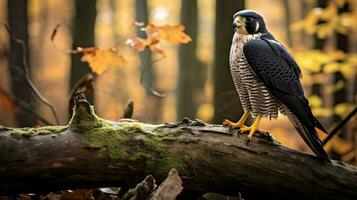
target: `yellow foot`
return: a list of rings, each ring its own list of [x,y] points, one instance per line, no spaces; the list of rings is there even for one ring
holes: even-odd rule
[[[241,128],[246,128],[246,126],[242,123],[236,122],[238,123],[233,122],[229,120],[225,119],[223,122],[223,126],[228,126],[234,128],[238,128],[243,129]]]
[[[224,119],[223,125],[225,126],[229,126],[231,128],[245,128],[246,126],[244,124],[249,115],[250,112],[249,111],[245,111],[243,115],[240,120],[236,123],[235,123],[231,121],[226,119],[225,121]]]
[[[241,133],[246,132],[248,132],[249,131],[247,143],[248,145],[250,141],[251,141],[254,134],[258,129],[259,123],[260,123],[261,115],[258,115],[253,124],[251,124],[253,125],[249,127],[245,127],[240,129]]]

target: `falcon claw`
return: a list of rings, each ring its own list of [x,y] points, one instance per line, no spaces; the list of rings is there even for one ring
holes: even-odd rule
[[[239,130],[237,132],[238,136],[242,134],[241,129],[237,129]]]
[[[235,128],[233,126],[229,126],[229,131],[233,131]]]
[[[246,145],[250,145],[248,144],[251,142],[251,138],[248,138],[247,143],[246,141]]]

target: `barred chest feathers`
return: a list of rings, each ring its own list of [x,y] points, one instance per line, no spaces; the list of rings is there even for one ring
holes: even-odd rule
[[[260,39],[261,34],[249,35],[243,35],[235,33],[233,37],[232,44],[230,52],[230,67],[231,73],[236,89],[239,94],[240,100],[244,110],[246,111],[250,111],[253,117],[255,117],[259,114],[266,117],[273,118],[277,118],[279,111],[283,114],[285,114],[286,108],[269,90],[264,83],[259,80],[256,75],[250,67],[245,57],[243,52],[243,48],[244,44],[251,40]]]

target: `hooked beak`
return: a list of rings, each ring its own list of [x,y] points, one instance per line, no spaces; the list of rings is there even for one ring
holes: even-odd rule
[[[239,16],[235,18],[232,25],[233,30],[236,32],[238,28],[239,29],[241,27],[245,26],[246,24],[245,18],[243,18]]]

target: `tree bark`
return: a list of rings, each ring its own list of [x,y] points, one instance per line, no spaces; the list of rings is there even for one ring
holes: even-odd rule
[[[78,47],[93,47],[95,44],[95,31],[96,9],[96,0],[74,0],[75,15],[73,23],[73,31],[72,35],[73,39],[72,46],[74,50]],[[78,54],[71,54],[71,62],[70,85],[71,90],[76,84],[80,80],[88,73],[90,72],[88,64],[80,61],[82,55]],[[95,99],[91,96],[90,98],[91,102]]]
[[[197,0],[182,0],[181,3],[181,22],[186,28],[186,32],[191,36],[192,40],[189,44],[180,46],[179,49],[179,72],[177,86],[177,94],[176,103],[177,101],[176,118],[181,121],[184,117],[195,118],[199,102],[199,97],[201,94],[202,89],[204,80],[203,65],[198,59],[196,54],[198,37],[198,4]]]
[[[8,0],[7,9],[8,7],[8,15],[9,27],[13,36],[23,41],[27,49],[23,49],[21,45],[10,39],[10,46],[9,65],[10,69],[12,90],[15,98],[23,101],[29,104],[33,104],[33,97],[30,90],[28,85],[24,77],[24,71],[29,70],[24,68],[30,68],[23,63],[29,63],[29,60],[23,61],[24,57],[29,58],[28,45],[29,37],[27,27],[28,29],[28,17],[27,13],[28,5],[28,1],[26,0],[12,1],[14,0]],[[32,115],[25,111],[21,111],[16,114],[17,125],[21,127],[26,126],[34,126],[36,123],[36,119]]]
[[[0,194],[6,194],[22,192],[31,192],[72,188],[118,186],[126,188],[134,186],[150,173],[160,182],[165,178],[170,169],[176,168],[181,178],[185,189],[198,192],[213,192],[237,195],[239,191],[245,199],[357,199],[357,168],[335,161],[324,163],[313,156],[289,149],[279,144],[271,137],[264,136],[258,133],[250,144],[246,146],[246,135],[238,136],[228,128],[217,125],[210,125],[198,120],[193,121],[186,119],[181,122],[158,125],[145,124],[135,121],[107,121],[96,116],[92,108],[81,94],[76,96],[75,103],[75,110],[71,120],[67,126],[57,126],[34,128],[10,128],[0,127]]]
[[[156,76],[156,74],[153,68],[151,51],[147,50],[146,50],[140,53],[140,71],[144,70],[145,68],[145,73],[143,76],[143,80],[149,87],[154,88],[155,88]],[[145,27],[149,22],[149,13],[148,4],[147,0],[136,0],[135,2],[136,20],[137,22],[144,23]],[[146,38],[146,36],[145,32],[140,29],[142,29],[141,25],[140,27],[137,27],[137,35],[142,38]],[[152,96],[152,94],[148,88],[145,88],[146,97],[147,96]]]
[[[245,1],[243,0],[239,1],[235,0],[225,0],[223,1],[216,1],[216,12],[215,35],[215,45],[213,74],[214,82],[214,116],[212,122],[215,123],[221,123],[225,119],[238,120],[243,113],[243,109],[240,105],[240,101],[230,73],[229,58],[231,43],[233,35],[232,24],[232,20],[233,14],[240,10],[243,10],[245,6]]]

